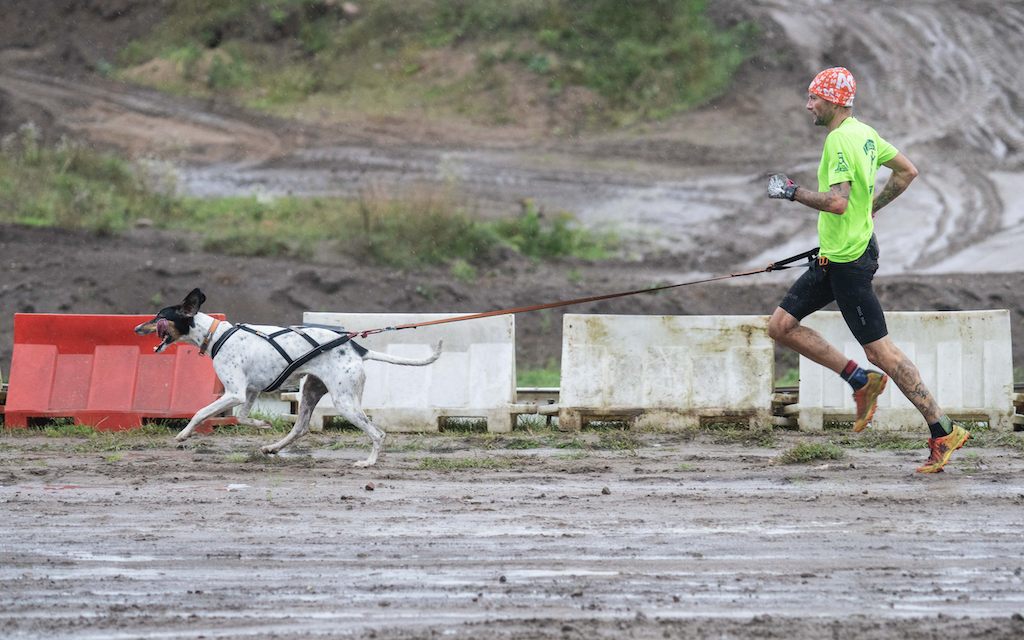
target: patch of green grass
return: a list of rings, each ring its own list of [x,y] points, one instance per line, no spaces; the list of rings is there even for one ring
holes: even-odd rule
[[[585,459],[593,456],[593,454],[589,452],[575,452],[577,453],[561,454],[554,456],[556,459],[563,460],[576,460]]]
[[[507,449],[523,450],[530,449],[538,449],[544,447],[544,443],[538,440],[525,438],[514,438],[504,443],[502,448]]]
[[[845,454],[842,448],[830,442],[824,443],[811,443],[801,442],[782,453],[778,459],[780,464],[797,464],[806,463],[818,460],[838,460],[843,458]]]
[[[424,446],[423,440],[413,440],[400,444],[393,443],[385,445],[383,451],[390,453],[413,452],[422,450]]]
[[[70,419],[59,419],[42,426],[42,431],[45,436],[51,438],[66,438],[95,437],[97,433],[94,427],[88,425],[76,424]],[[31,432],[37,429],[30,429]]]
[[[627,429],[613,428],[602,429],[599,433],[599,440],[595,447],[615,451],[628,451],[630,455],[637,455],[637,450],[644,446],[643,439],[639,437],[634,433]]]
[[[432,458],[428,457],[421,460],[420,464],[415,468],[420,469],[441,469],[445,470],[479,468],[505,468],[511,466],[511,461],[507,459],[495,459],[490,457],[484,458],[468,458],[470,457],[449,459],[441,458]]]
[[[777,439],[771,425],[757,428],[752,428],[743,423],[723,422],[709,422],[702,425],[701,431],[715,444],[731,444],[769,448],[776,446]]]
[[[799,368],[788,368],[782,376],[776,379],[775,384],[776,387],[795,387],[799,385]]]
[[[589,447],[586,442],[574,436],[570,441],[564,442],[560,442],[555,445],[555,448],[562,449],[584,449]]]
[[[514,430],[523,434],[532,436],[537,435],[556,435],[561,433],[554,425],[549,423],[547,416],[532,414],[518,414],[514,427]]]
[[[103,457],[107,463],[114,463],[118,461],[122,458],[123,454],[123,453],[119,452]]]
[[[240,463],[249,461],[250,454],[244,453],[231,453],[226,456],[227,461],[235,463]]]
[[[486,420],[478,418],[468,418],[450,417],[444,419],[439,430],[449,436],[469,436],[474,435],[487,434],[487,424]]]
[[[516,385],[522,387],[560,387],[560,365],[551,357],[544,367],[532,369],[517,369],[516,376]]]
[[[1014,371],[1014,384],[1019,385],[1024,384],[1024,367],[1016,366],[1013,371]]]
[[[965,444],[965,448],[992,448],[996,447],[1009,448],[1020,452],[1024,452],[1024,433],[1017,432],[1013,433],[1002,433],[994,431],[982,431],[976,432],[971,429],[971,436]]]
[[[98,431],[93,425],[77,425],[71,418],[58,418],[51,421],[31,426],[23,430],[0,431],[0,436],[20,437],[29,436],[42,436],[46,438],[70,440],[70,443],[48,444],[36,448],[42,450],[62,450],[87,453],[153,449],[167,447],[170,433],[164,426],[157,424],[145,424],[137,428],[119,431]]]
[[[847,448],[874,451],[893,451],[919,449],[927,448],[927,442],[919,437],[915,437],[907,433],[896,431],[873,429],[869,429],[857,434],[848,432],[830,436],[837,444]]]

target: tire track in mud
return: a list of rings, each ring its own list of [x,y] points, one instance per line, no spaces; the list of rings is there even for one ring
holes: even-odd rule
[[[266,158],[280,154],[284,148],[277,134],[265,127],[251,125],[240,120],[197,109],[190,102],[178,102],[174,97],[151,91],[117,91],[117,85],[105,86],[44,76],[28,72],[0,73],[0,87],[16,99],[34,106],[47,114],[58,127],[88,136],[94,142],[123,149],[133,156],[159,155],[172,157],[180,161],[203,162]]]

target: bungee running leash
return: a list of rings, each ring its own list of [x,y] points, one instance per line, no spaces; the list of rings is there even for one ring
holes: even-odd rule
[[[798,267],[810,267],[818,255],[819,247],[770,264],[766,268],[675,284],[572,300],[481,313],[436,320],[361,331],[351,331],[347,333],[350,339],[357,337],[365,338],[370,335],[386,332],[461,321],[561,307],[665,290],[721,280]],[[805,258],[809,261],[805,264],[791,264]]]

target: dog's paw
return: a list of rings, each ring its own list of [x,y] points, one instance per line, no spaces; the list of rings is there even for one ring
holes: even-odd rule
[[[265,455],[270,455],[276,453],[276,451],[272,446],[268,445],[269,446],[264,446],[259,449],[260,452]]]

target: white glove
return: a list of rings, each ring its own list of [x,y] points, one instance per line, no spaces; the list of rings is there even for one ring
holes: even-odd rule
[[[767,193],[768,197],[777,199],[786,198],[791,201],[794,200],[795,192],[798,186],[784,174],[780,173],[770,176],[767,187]]]

